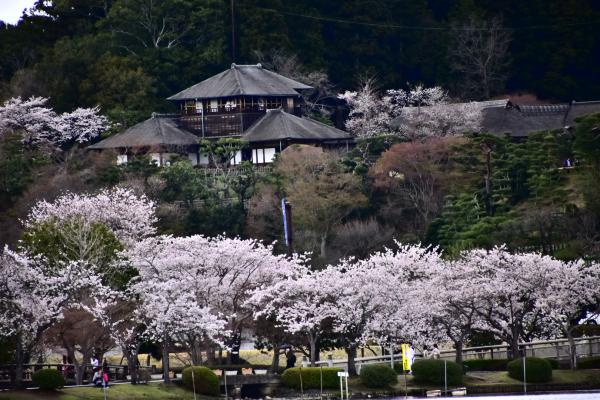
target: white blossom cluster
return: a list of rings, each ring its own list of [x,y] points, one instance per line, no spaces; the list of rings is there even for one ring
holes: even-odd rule
[[[24,142],[32,145],[47,144],[58,146],[73,142],[84,143],[94,139],[109,128],[109,122],[107,118],[99,114],[99,107],[89,108],[79,108],[69,113],[58,114],[46,105],[49,99],[42,97],[32,97],[26,100],[16,97],[5,101],[0,107],[0,135],[8,131],[21,132]]]
[[[304,256],[275,255],[272,247],[252,239],[194,236],[185,237],[155,236],[154,203],[126,189],[113,189],[90,195],[67,194],[52,202],[42,201],[35,206],[26,222],[26,226],[78,217],[77,221],[92,221],[106,225],[124,245],[118,260],[119,265],[135,269],[136,275],[125,288],[114,288],[98,268],[91,268],[89,260],[73,260],[49,267],[43,257],[5,249],[0,256],[0,334],[21,334],[32,342],[70,307],[81,307],[91,313],[109,329],[112,337],[130,359],[134,361],[141,334],[159,341],[172,341],[192,347],[200,343],[211,342],[227,348],[231,338],[260,317],[267,317],[287,332],[305,338],[314,360],[319,341],[326,332],[337,335],[348,352],[372,340],[384,345],[409,340],[419,344],[450,340],[460,350],[473,330],[487,330],[517,350],[519,341],[541,337],[572,336],[572,330],[578,320],[599,303],[600,265],[582,260],[566,262],[536,253],[512,254],[504,248],[465,251],[455,260],[445,260],[437,249],[397,243],[395,248],[377,252],[363,260],[345,260],[317,271],[311,270]]]
[[[372,81],[368,81],[357,91],[347,91],[337,97],[346,101],[350,108],[349,116],[346,122],[346,129],[359,138],[367,138],[380,135],[398,135],[410,139],[437,136],[457,135],[469,132],[477,132],[481,129],[482,109],[481,105],[476,102],[463,103],[453,102],[445,91],[440,87],[425,88],[421,85],[416,85],[409,90],[397,89],[387,90],[383,96],[376,91]]]

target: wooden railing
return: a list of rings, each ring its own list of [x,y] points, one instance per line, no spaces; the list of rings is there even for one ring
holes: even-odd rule
[[[30,382],[31,378],[35,371],[42,369],[55,369],[61,372],[68,383],[75,383],[76,368],[74,364],[53,364],[45,363],[43,364],[27,364],[23,365],[23,378],[25,382]],[[128,372],[128,367],[125,365],[115,365],[111,364],[106,367],[110,381],[123,381],[127,380]],[[0,365],[0,383],[7,384],[14,381],[16,365],[12,364]],[[91,364],[84,365],[83,378],[84,383],[90,383],[93,376],[93,369]]]

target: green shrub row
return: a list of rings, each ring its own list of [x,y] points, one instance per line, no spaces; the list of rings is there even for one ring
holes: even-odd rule
[[[466,371],[506,371],[509,360],[507,359],[475,359],[471,360],[467,360],[463,361],[463,365]]]
[[[308,367],[304,368],[298,367],[293,367],[285,370],[282,375],[281,381],[284,386],[298,390],[301,388],[300,381],[300,374],[302,381],[302,387],[304,390],[309,389],[319,389],[321,386],[321,372],[323,377],[323,388],[334,389],[339,387],[339,380],[337,373],[343,370],[336,368],[326,368]]]
[[[510,360],[506,359],[474,359],[463,361],[464,371],[506,371]],[[559,369],[559,361],[552,359],[546,359],[550,364],[553,369]]]
[[[360,374],[360,379],[362,384],[369,388],[385,388],[397,383],[397,372],[388,365],[382,364],[373,364],[371,365],[365,365],[361,367]]]
[[[552,365],[548,360],[540,358],[531,357],[527,357],[525,364],[527,382],[538,383],[550,382],[552,378]],[[509,362],[507,366],[508,374],[511,378],[523,381],[523,364],[522,357]]]
[[[412,367],[412,371],[414,378],[414,382],[418,383],[439,385],[444,384],[444,360],[430,359],[425,360],[419,360],[415,361]],[[463,374],[462,367],[458,364],[451,361],[446,361],[446,375],[448,385],[454,386],[462,384],[462,378]]]
[[[577,360],[577,368],[580,369],[600,369],[600,357],[596,356],[594,357],[587,357]]]
[[[211,369],[200,366],[193,366],[183,369],[182,376],[182,381],[184,386],[191,390],[195,387],[195,392],[201,394],[216,396],[220,395],[220,389],[219,380],[215,373]],[[192,375],[192,370],[193,372],[193,378]]]
[[[64,377],[61,372],[55,369],[41,369],[33,373],[32,379],[32,383],[36,386],[43,390],[55,390],[64,387],[65,383]]]

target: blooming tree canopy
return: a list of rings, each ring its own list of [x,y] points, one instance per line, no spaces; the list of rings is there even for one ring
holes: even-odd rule
[[[127,253],[132,263],[139,271],[139,279],[132,289],[140,298],[149,330],[160,341],[166,336],[177,338],[193,346],[206,339],[225,345],[232,336],[239,335],[246,324],[252,321],[254,309],[248,302],[254,291],[274,284],[296,270],[299,264],[297,259],[288,259],[283,256],[274,255],[272,248],[254,240],[231,239],[222,237],[210,238],[197,235],[179,238],[164,236],[143,240]]]
[[[316,358],[317,344],[325,329],[324,323],[332,318],[332,303],[335,299],[329,287],[326,272],[314,272],[307,268],[300,267],[293,273],[269,286],[256,289],[248,302],[256,307],[255,317],[264,316],[274,316],[278,326],[282,327],[288,332],[305,336],[308,342],[311,364],[315,366]]]
[[[96,194],[85,194],[67,193],[51,202],[44,200],[39,201],[31,210],[25,222],[26,229],[42,223],[54,223],[61,224],[65,222],[75,220],[82,224],[101,223],[110,229],[118,239],[128,246],[133,245],[138,240],[155,234],[155,224],[157,219],[154,213],[155,209],[154,201],[149,200],[145,195],[138,196],[132,190],[124,188],[115,188],[111,189],[105,189]]]
[[[459,103],[453,102],[441,87],[426,88],[421,85],[416,85],[408,90],[394,89],[386,91],[384,95],[380,96],[375,89],[373,80],[367,80],[358,91],[347,91],[337,97],[346,101],[350,108],[349,116],[346,122],[346,128],[359,138],[368,138],[374,136],[386,134],[394,134],[409,138],[456,135],[468,132],[478,132],[481,127],[481,106],[477,103]]]
[[[72,142],[85,143],[98,136],[109,128],[109,122],[107,118],[99,114],[99,108],[79,108],[70,113],[57,114],[47,105],[48,99],[43,97],[32,97],[26,100],[17,97],[6,100],[0,108],[0,135],[7,130],[23,131],[23,142],[34,145],[43,144],[63,145]]]

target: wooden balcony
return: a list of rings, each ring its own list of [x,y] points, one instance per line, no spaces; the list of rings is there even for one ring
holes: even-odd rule
[[[265,115],[266,111],[242,112],[241,113],[238,108],[237,112],[227,112],[203,114],[185,114],[181,116],[180,123],[184,128],[196,134],[200,137],[209,138],[222,137],[239,136],[260,118]]]

